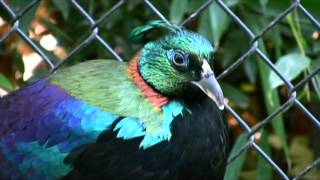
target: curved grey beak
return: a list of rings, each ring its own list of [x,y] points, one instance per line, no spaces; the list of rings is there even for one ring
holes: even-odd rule
[[[199,81],[192,81],[192,83],[196,85],[210,98],[215,102],[220,110],[223,110],[224,108],[224,97],[221,88],[216,79],[213,72],[208,63],[205,59],[203,62],[202,69],[202,79]]]

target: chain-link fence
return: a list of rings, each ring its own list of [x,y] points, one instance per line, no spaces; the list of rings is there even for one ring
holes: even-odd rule
[[[261,59],[284,83],[288,91],[287,100],[275,111],[252,127],[247,124],[246,120],[241,117],[233,108],[226,104],[226,109],[238,122],[245,130],[248,135],[248,139],[244,146],[237,150],[229,159],[229,165],[235,162],[240,155],[250,148],[255,151],[266,160],[279,175],[284,179],[296,179],[301,178],[320,164],[320,158],[317,159],[294,177],[291,177],[260,147],[256,141],[255,137],[255,133],[262,129],[272,121],[276,116],[285,112],[290,107],[294,106],[303,112],[317,129],[320,129],[320,122],[301,102],[297,97],[297,90],[309,82],[319,73],[320,69],[319,67],[309,73],[301,80],[298,83],[294,84],[281,72],[276,67],[274,63],[269,59],[268,55],[264,53],[258,45],[259,40],[290,13],[295,10],[301,13],[314,25],[317,30],[320,30],[320,23],[303,5],[299,0],[293,1],[284,11],[279,14],[265,27],[258,33],[254,33],[226,4],[223,0],[209,0],[204,3],[194,12],[183,21],[181,25],[188,23],[208,9],[212,3],[217,3],[222,10],[245,32],[250,40],[250,49],[233,63],[223,70],[223,71],[218,77],[219,82],[228,76],[253,54],[258,55]],[[26,32],[21,29],[21,18],[33,7],[40,3],[40,0],[33,0],[26,6],[18,11],[14,10],[7,1],[0,0],[0,6],[10,17],[11,28],[7,33],[0,37],[0,44],[4,44],[7,39],[14,34],[18,34],[22,40],[26,43],[46,62],[53,72],[60,67],[94,40],[99,42],[103,46],[105,50],[112,54],[118,61],[123,61],[119,54],[101,37],[99,25],[103,22],[107,22],[110,17],[119,9],[126,5],[127,0],[119,0],[114,6],[98,19],[94,19],[82,6],[77,0],[72,0],[68,1],[90,24],[90,32],[87,37],[78,44],[63,60],[56,63],[35,43],[31,39]],[[151,10],[161,19],[169,25],[170,23],[157,7],[153,4],[152,0],[144,0],[144,5]]]

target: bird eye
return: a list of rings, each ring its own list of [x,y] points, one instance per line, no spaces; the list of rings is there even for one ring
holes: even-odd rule
[[[184,58],[183,54],[179,52],[177,52],[174,54],[173,61],[176,66],[183,66],[185,62],[183,61],[185,61]]]
[[[183,51],[179,50],[171,50],[171,52],[168,52],[171,54],[171,58],[170,58],[173,65],[180,70],[184,70],[188,68],[188,57]]]

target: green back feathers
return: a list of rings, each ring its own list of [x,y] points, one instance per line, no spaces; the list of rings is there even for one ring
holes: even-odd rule
[[[158,129],[162,126],[163,114],[161,110],[156,108],[152,103],[143,96],[141,90],[133,83],[128,75],[127,69],[127,65],[113,60],[95,60],[91,61],[87,61],[61,70],[51,76],[52,83],[61,87],[71,95],[90,104],[98,107],[107,112],[126,117],[133,117],[141,120],[147,128],[147,133],[152,134],[156,134]]]

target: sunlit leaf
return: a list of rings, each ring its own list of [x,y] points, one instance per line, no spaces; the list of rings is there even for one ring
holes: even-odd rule
[[[64,45],[69,43],[73,41],[72,40],[64,31],[54,24],[48,20],[43,18],[41,18],[40,21],[42,23],[52,32],[54,36],[57,36],[58,41],[59,39],[59,45],[60,43]]]
[[[294,79],[309,66],[311,62],[309,58],[301,54],[297,53],[291,53],[281,57],[276,63],[276,68],[290,81]],[[269,82],[272,88],[275,88],[279,86],[284,84],[284,82],[272,71],[269,76]]]
[[[5,77],[1,72],[0,74],[0,87],[4,88],[5,89],[11,91],[9,90],[13,90],[13,86],[10,81],[10,80]]]

